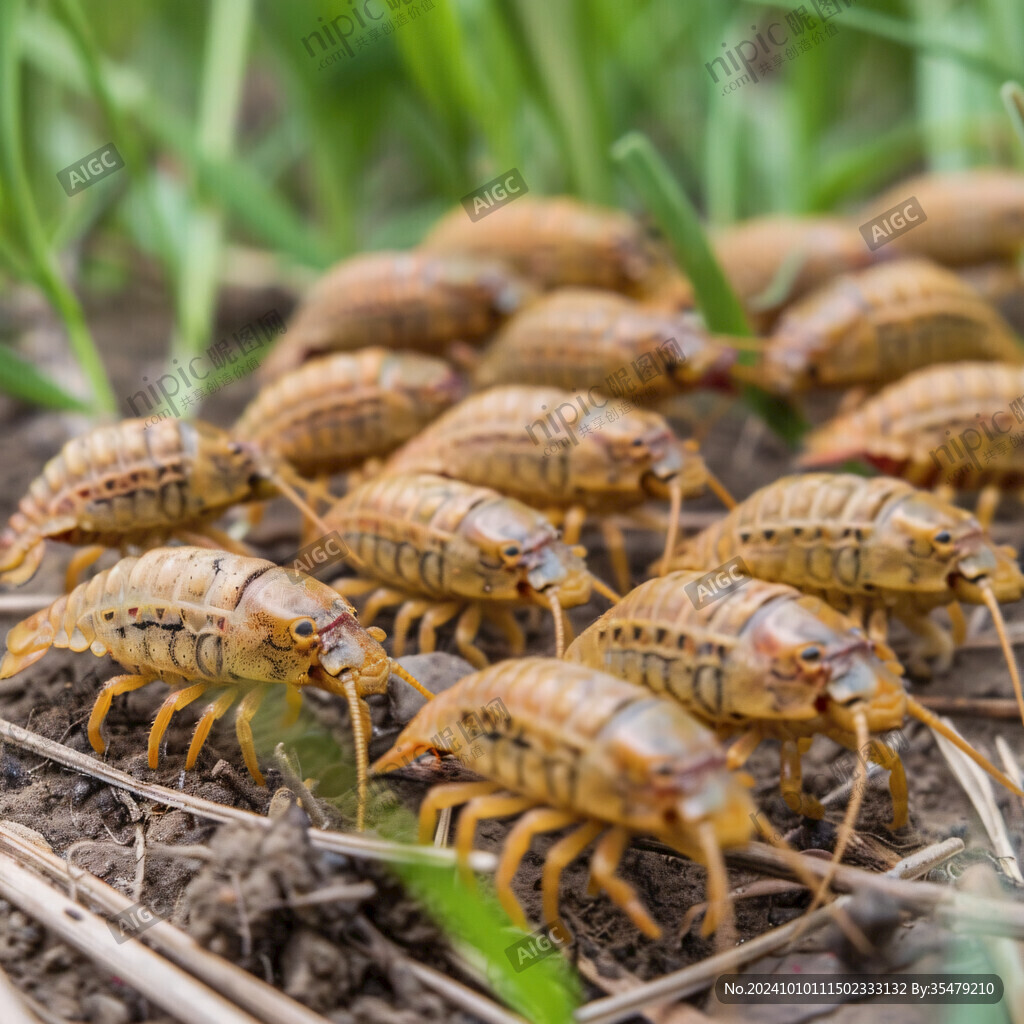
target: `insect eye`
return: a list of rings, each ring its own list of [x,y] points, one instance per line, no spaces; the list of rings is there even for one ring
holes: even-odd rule
[[[642,449],[645,445],[645,441],[641,438],[635,438],[631,443],[632,448],[637,450]]]
[[[950,532],[947,530],[942,530],[935,534],[933,538],[934,543],[942,545],[949,544],[952,540]]]
[[[507,559],[512,560],[516,559],[520,556],[521,552],[519,545],[515,544],[507,544],[501,551],[502,556]]]
[[[316,631],[315,623],[311,619],[303,618],[292,624],[291,631],[297,637],[308,637],[313,635]]]
[[[241,443],[237,442],[230,442],[228,445],[228,450],[233,454],[241,454],[243,451],[243,447]]]
[[[802,661],[812,663],[818,662],[821,658],[821,649],[815,645],[811,645],[804,648],[800,653],[800,657]]]

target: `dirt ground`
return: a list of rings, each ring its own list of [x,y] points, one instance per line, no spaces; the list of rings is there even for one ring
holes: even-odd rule
[[[337,1022],[472,1021],[424,987],[383,952],[380,937],[441,970],[455,972],[444,937],[387,870],[313,849],[304,840],[302,812],[292,808],[270,832],[257,836],[236,826],[213,826],[182,811],[154,806],[8,745],[0,748],[0,818],[35,829],[52,847],[121,891],[171,919],[205,945]],[[591,961],[608,977],[624,969],[643,981],[695,962],[714,952],[695,924],[683,935],[679,926],[687,910],[704,897],[704,871],[682,858],[634,846],[620,868],[666,931],[657,943],[645,938],[605,899],[586,896],[586,860],[576,862],[563,878],[562,902],[567,922],[578,938],[571,955]],[[148,727],[167,690],[156,684],[115,700],[107,721],[108,763],[139,778],[264,814],[283,779],[269,755],[277,738],[273,714],[263,711],[259,729],[268,788],[260,789],[247,777],[230,725],[215,728],[194,771],[182,771],[196,712],[189,708],[173,718],[156,772],[145,762]],[[970,851],[958,860],[990,862],[984,829],[925,728],[910,723],[902,753],[910,791],[911,826],[893,835],[885,828],[892,809],[884,775],[874,780],[866,795],[850,862],[882,871],[916,849],[951,836],[963,837]],[[50,1019],[114,1024],[171,1019],[138,994],[6,904],[0,904],[0,967],[22,991],[46,1006]],[[858,959],[833,927],[816,933],[780,959],[766,959],[747,969],[766,973],[784,964],[808,974],[868,970],[944,971],[954,957],[980,971],[979,946],[922,920],[903,926],[885,909],[866,899],[855,910],[878,949],[874,962]],[[117,671],[109,659],[52,650],[40,664],[0,686],[0,717],[91,755],[84,727],[99,685]],[[790,457],[781,444],[752,424],[738,404],[714,423],[702,445],[706,459],[738,498],[744,497],[790,468]],[[43,464],[78,425],[56,414],[29,413],[6,400],[0,406],[5,442],[0,471],[5,517]],[[157,366],[164,341],[160,310],[141,307],[127,324],[114,308],[93,311],[95,325],[121,396],[136,391],[141,376]],[[789,812],[778,795],[778,745],[768,742],[749,761],[763,818],[800,848],[832,848],[833,826],[803,821]],[[913,686],[918,692],[962,696],[1010,696],[1009,681],[1000,653],[997,649],[959,652],[951,673]],[[863,1006],[747,1006],[736,1009],[753,1020],[914,1020],[936,1015],[931,1007]],[[738,929],[746,941],[804,911],[807,895],[786,893],[737,901]],[[278,502],[251,539],[267,557],[284,558],[297,548],[292,510]],[[384,752],[410,705],[398,695],[374,699],[375,733],[370,754]],[[1020,724],[963,718],[956,723],[968,738],[992,754],[998,732],[1021,754]],[[836,784],[831,769],[839,748],[820,738],[804,761],[810,790],[821,798]],[[377,893],[369,900],[290,906],[292,898],[344,882],[370,881]],[[517,878],[517,892],[529,911],[537,915],[542,854],[555,837],[535,843]],[[230,424],[256,387],[247,378],[224,390],[202,415],[219,424]],[[266,295],[226,302],[221,316],[227,330],[274,305],[286,315],[287,297]],[[24,592],[58,594],[68,550],[55,545]],[[459,662],[442,656],[416,662],[416,674],[436,689],[458,678]],[[351,751],[346,711],[318,699],[307,707]],[[997,789],[996,797],[1018,855],[1024,826],[1021,804]],[[636,580],[659,551],[656,536],[635,535],[630,556]],[[350,765],[323,772],[318,793],[328,801],[351,785]],[[498,850],[510,823],[488,821],[480,830],[479,846]],[[554,653],[550,623],[542,620],[530,634],[531,653]],[[407,780],[396,783],[397,798],[414,810],[426,786]],[[570,613],[577,633],[607,606],[601,599]],[[596,552],[591,565],[607,580],[612,574],[595,532],[583,538]],[[732,1011],[704,993],[692,1003],[715,1016]],[[148,849],[143,877],[137,875],[135,846],[140,831]],[[1008,502],[1001,515],[1009,538],[1021,511]],[[754,873],[732,871],[733,888],[756,881]],[[208,860],[174,852],[176,846],[210,850]],[[934,873],[932,880],[956,884],[955,871]],[[686,507],[713,512],[717,504],[710,498]],[[455,650],[449,629],[441,634],[442,651]],[[484,648],[500,657],[500,641],[488,636]],[[605,994],[597,984],[584,983],[588,999]],[[829,821],[838,821],[845,803],[831,805]],[[1024,609],[1010,606],[1008,621],[1024,619]],[[3,614],[0,629],[8,629],[18,617]],[[1001,875],[1007,898],[1021,898]]]

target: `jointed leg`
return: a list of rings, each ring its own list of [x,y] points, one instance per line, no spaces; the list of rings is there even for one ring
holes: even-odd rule
[[[166,698],[156,716],[150,732],[148,750],[148,762],[151,769],[157,769],[159,761],[159,747],[173,714],[202,696],[214,683],[200,682],[173,692]]]
[[[360,616],[360,620],[364,626],[370,625],[384,608],[405,602],[408,598],[408,594],[386,587],[379,587],[368,598]]]
[[[401,606],[396,616],[392,633],[394,657],[402,657],[405,652],[405,644],[408,632],[412,622],[424,615],[434,606],[430,600],[416,599],[405,600]]]
[[[707,898],[708,906],[702,930],[704,936],[717,932],[721,950],[734,945],[736,940],[732,906],[729,900],[728,879],[722,854],[713,826],[709,821],[700,826],[700,841],[707,873]]]
[[[630,584],[631,579],[624,535],[619,526],[607,519],[600,521],[600,527],[604,540],[606,549],[612,564],[618,590],[624,594],[631,589]]]
[[[185,766],[187,771],[193,767],[215,721],[224,715],[238,695],[238,691],[232,687],[208,705],[196,726],[186,758]]]
[[[623,910],[638,929],[650,938],[657,939],[661,934],[661,929],[650,916],[642,904],[636,891],[627,881],[613,875],[630,840],[630,834],[622,827],[615,827],[605,834],[598,845],[591,862],[592,876],[599,886],[605,891],[615,904]]]
[[[481,611],[479,603],[471,603],[464,610],[457,621],[455,636],[456,646],[463,657],[478,669],[486,668],[489,663],[485,655],[473,642],[479,630],[481,621]]]
[[[101,754],[105,752],[106,745],[101,735],[101,726],[109,710],[114,697],[142,687],[155,680],[156,677],[130,674],[115,676],[103,686],[98,695],[89,719],[87,731],[90,742],[94,750]]]
[[[606,827],[604,823],[597,821],[588,821],[557,842],[548,851],[542,874],[542,903],[544,923],[557,931],[556,937],[564,941],[568,940],[569,934],[560,917],[558,895],[559,881],[563,872],[568,866]]]
[[[908,823],[909,811],[908,789],[904,767],[898,755],[880,741],[869,744],[869,758],[890,772],[889,780],[890,790],[893,803],[893,819],[888,826],[893,830],[905,827]]]
[[[509,647],[509,654],[514,657],[521,657],[525,652],[526,642],[524,633],[510,609],[502,605],[488,605],[485,614],[487,618],[495,624],[502,633]]]
[[[254,740],[251,728],[251,720],[257,711],[266,693],[267,686],[257,686],[249,691],[242,699],[237,709],[235,719],[236,733],[242,752],[245,763],[251,775],[258,785],[265,786],[265,781],[259,769]]]
[[[934,656],[936,668],[941,672],[947,671],[951,666],[955,648],[950,633],[926,615],[908,615],[902,616],[902,620],[913,633],[924,640],[917,646],[908,662],[907,668],[915,674],[927,678],[932,675],[925,659]]]
[[[734,771],[743,766],[760,743],[762,738],[760,732],[756,729],[751,729],[729,746],[726,753],[727,759],[727,770]]]
[[[565,511],[562,523],[562,541],[568,546],[573,546],[579,542],[583,526],[587,517],[586,509],[582,506],[577,505],[571,507]]]
[[[337,593],[347,598],[358,597],[377,589],[379,585],[378,581],[359,577],[339,577],[329,584]]]
[[[454,601],[432,605],[428,611],[424,614],[419,626],[419,644],[421,652],[428,653],[436,650],[436,630],[447,622],[462,610],[463,604]]]
[[[780,754],[780,786],[784,800],[789,808],[795,813],[819,820],[824,817],[824,809],[820,802],[813,796],[802,792],[802,772],[799,748],[794,740],[785,740],[782,744]]]
[[[953,644],[958,647],[963,645],[967,637],[967,622],[962,608],[959,602],[955,601],[945,607],[951,621]]]
[[[471,801],[478,797],[490,796],[502,788],[499,783],[481,782],[453,783],[441,785],[429,790],[419,810],[419,833],[418,840],[422,845],[430,842],[436,826],[437,815],[441,810]]]
[[[295,724],[301,712],[303,702],[303,698],[301,688],[297,686],[287,685],[285,688],[286,711],[281,723],[282,729],[287,729]]]
[[[473,847],[476,832],[479,821],[486,818],[500,818],[520,813],[535,805],[535,801],[527,797],[499,793],[472,798],[461,810],[456,831],[455,846],[463,876],[467,878],[471,877],[468,867],[468,859]]]
[[[107,549],[101,545],[91,545],[75,552],[67,567],[65,579],[65,592],[69,593],[74,589],[78,582],[80,574],[99,559]]]
[[[1001,491],[996,485],[990,484],[981,489],[975,511],[975,517],[986,530],[990,528],[1001,498]]]
[[[578,817],[573,814],[545,807],[537,807],[524,815],[509,832],[495,877],[497,894],[502,905],[515,925],[524,930],[529,930],[526,916],[511,889],[511,882],[535,835],[559,829],[578,821]]]

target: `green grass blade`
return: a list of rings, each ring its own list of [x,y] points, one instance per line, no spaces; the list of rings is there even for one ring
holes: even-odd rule
[[[85,412],[91,411],[89,404],[71,395],[47,378],[31,363],[17,357],[5,345],[0,345],[0,391],[30,403],[52,409]]]
[[[670,243],[677,258],[692,282],[699,307],[710,330],[720,334],[750,337],[753,333],[740,303],[728,282],[707,241],[698,214],[647,137],[635,132],[622,137],[613,147],[612,154]],[[772,429],[789,443],[793,445],[808,426],[786,402],[748,385],[744,390],[744,398]],[[742,352],[739,357],[741,362],[748,365],[756,358],[754,353]]]

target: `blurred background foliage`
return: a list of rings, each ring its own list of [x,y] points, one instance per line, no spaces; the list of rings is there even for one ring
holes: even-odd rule
[[[91,289],[131,293],[138,258],[158,264],[173,310],[167,354],[199,353],[208,344],[226,253],[238,248],[265,251],[280,265],[316,271],[356,251],[414,245],[434,219],[479,183],[516,166],[535,193],[570,193],[592,201],[637,208],[637,201],[610,156],[613,143],[630,130],[646,133],[698,208],[713,225],[769,211],[812,212],[844,207],[917,167],[946,168],[1020,160],[997,88],[1024,68],[1024,5],[1017,0],[835,0],[837,33],[761,79],[723,95],[705,67],[715,56],[802,5],[711,0],[415,0],[416,17],[402,0],[370,0],[398,24],[390,34],[355,31],[352,55],[326,62],[311,34],[351,9],[353,0],[211,0],[181,4],[180,0],[5,0],[0,7],[0,264],[4,281],[36,284],[62,318],[71,351],[87,376],[94,411],[113,412],[117,405],[81,308]],[[111,140],[127,167],[69,200],[55,173]],[[0,386],[45,405],[80,405],[1,346]]]

